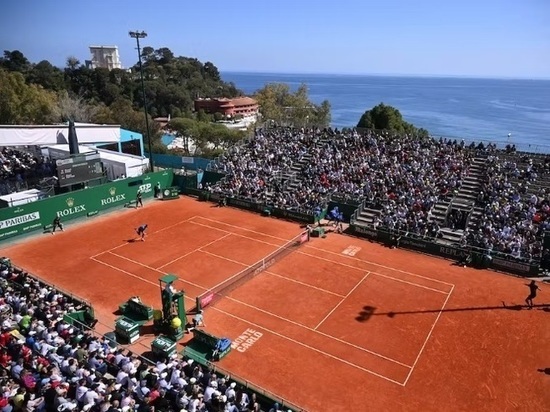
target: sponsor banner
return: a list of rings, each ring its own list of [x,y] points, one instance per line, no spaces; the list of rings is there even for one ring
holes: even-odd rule
[[[18,213],[23,213],[16,216],[13,216],[6,219],[0,220],[0,240],[35,230],[42,227],[40,212],[39,211],[35,211],[28,213],[24,213],[25,209],[17,207],[13,212]]]
[[[121,193],[117,194],[117,188],[115,186],[108,188],[108,192],[109,196],[101,198],[100,200],[101,206],[105,207],[106,206],[123,202],[126,202],[126,193]]]
[[[247,210],[256,211],[258,211],[261,205],[246,200],[234,198],[229,197],[231,198],[227,198],[228,203],[229,205]]]
[[[492,258],[491,266],[496,268],[500,270],[508,271],[522,275],[528,276],[529,275],[538,273],[538,265],[531,265],[527,263],[504,259],[496,257]]]
[[[352,225],[354,232],[354,233],[373,239],[377,239],[379,234],[377,230],[375,229],[370,228],[361,226]]]
[[[0,230],[12,227],[26,224],[26,223],[35,221],[40,219],[40,213],[37,211],[33,212],[3,220],[0,221]]]
[[[0,240],[6,239],[51,225],[54,218],[59,217],[64,221],[80,217],[93,216],[106,209],[113,207],[122,206],[131,200],[135,199],[138,190],[141,190],[144,198],[152,197],[155,182],[161,183],[161,187],[168,187],[172,185],[173,175],[171,171],[162,171],[141,176],[108,183],[104,185],[95,186],[47,198],[16,207],[0,209]]]
[[[296,211],[282,209],[274,208],[273,207],[272,212],[273,216],[282,218],[289,219],[312,224],[315,223],[315,218],[313,214],[307,214]]]

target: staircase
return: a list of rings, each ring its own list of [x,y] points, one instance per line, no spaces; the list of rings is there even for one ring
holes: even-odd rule
[[[359,207],[356,212],[355,217],[355,224],[359,226],[367,226],[372,227],[374,220],[375,216],[380,216],[381,212],[380,210],[370,208],[365,206],[364,201]]]
[[[475,157],[470,166],[468,175],[464,178],[461,186],[457,193],[452,200],[452,209],[465,211],[471,213],[467,223],[467,228],[476,223],[479,219],[484,209],[476,206],[476,200],[480,192],[483,181],[485,177],[485,164],[486,158],[482,157]],[[443,239],[453,243],[459,243],[464,233],[462,229],[453,230],[447,227],[442,227],[441,232],[443,235]]]

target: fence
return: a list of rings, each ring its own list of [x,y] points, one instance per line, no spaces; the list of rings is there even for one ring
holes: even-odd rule
[[[158,182],[164,187],[172,186],[173,172],[168,170],[122,180],[63,194],[23,205],[8,208],[0,209],[0,241],[5,239],[24,234],[37,230],[44,229],[50,225],[57,215],[63,220],[94,216],[102,211],[110,208],[123,206],[134,200],[138,189],[142,192],[143,198],[152,197],[154,185]]]

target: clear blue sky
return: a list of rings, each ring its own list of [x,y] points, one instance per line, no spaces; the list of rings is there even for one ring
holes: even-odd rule
[[[450,75],[494,77],[550,78],[550,0],[291,0],[186,1],[182,0],[149,1],[137,0],[72,0],[1,0],[0,5],[0,50],[21,50],[33,63],[45,59],[61,67],[72,54],[82,61],[89,58],[88,45],[118,45],[123,65],[130,66],[135,62],[135,40],[128,38],[128,30],[145,30],[149,36],[142,44],[154,47],[168,47],[177,55],[196,57],[202,61],[211,61],[222,71],[365,74]]]

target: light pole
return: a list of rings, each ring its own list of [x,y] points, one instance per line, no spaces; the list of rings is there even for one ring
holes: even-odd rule
[[[145,115],[146,129],[146,134],[148,142],[148,149],[150,157],[150,172],[154,172],[154,168],[151,137],[150,138],[149,126],[147,108],[146,97],[142,65],[142,59],[139,39],[147,37],[147,33],[143,31],[130,31],[129,36],[136,39],[137,43],[138,57],[140,73],[141,82],[143,98],[143,102]]]

